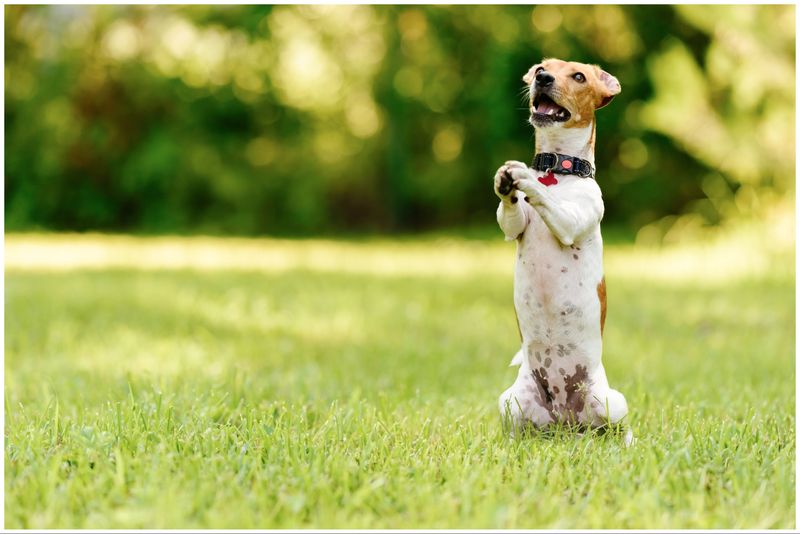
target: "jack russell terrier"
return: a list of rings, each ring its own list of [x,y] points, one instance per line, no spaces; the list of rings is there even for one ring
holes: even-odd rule
[[[541,428],[553,423],[588,425],[595,428],[619,422],[629,411],[624,396],[609,386],[601,359],[603,330],[606,312],[606,291],[603,268],[603,248],[600,226],[604,211],[601,191],[594,177],[595,111],[607,105],[621,90],[618,80],[597,66],[548,58],[531,68],[523,78],[530,90],[530,122],[536,130],[536,152],[532,168],[518,161],[507,161],[494,176],[494,190],[501,200],[497,212],[497,220],[507,240],[518,240],[514,287],[514,300],[522,346],[510,364],[521,366],[516,380],[499,398],[501,413],[517,426],[530,423]],[[626,445],[633,438],[628,430]]]

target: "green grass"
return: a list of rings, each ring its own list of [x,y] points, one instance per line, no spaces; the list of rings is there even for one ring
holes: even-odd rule
[[[503,432],[496,407],[497,396],[513,381],[516,369],[506,367],[518,344],[512,301],[513,243],[456,240],[358,243],[171,239],[118,241],[110,237],[9,237],[6,242],[5,311],[5,520],[7,528],[596,528],[795,528],[795,465],[794,268],[790,252],[752,263],[762,251],[735,250],[722,267],[702,261],[670,271],[671,254],[608,246],[606,253],[609,301],[604,360],[611,384],[627,396],[636,445],[625,450],[618,435],[579,435],[564,431],[512,440]],[[77,242],[116,251],[94,262],[75,248]],[[184,251],[170,264],[160,247],[167,245]],[[217,254],[202,261],[190,251],[203,246]],[[53,242],[69,245],[51,254]]]

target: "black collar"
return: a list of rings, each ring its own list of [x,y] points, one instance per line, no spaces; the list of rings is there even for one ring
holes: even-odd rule
[[[554,153],[537,153],[533,160],[532,168],[541,171],[551,171],[558,174],[573,174],[583,178],[594,178],[594,169],[590,162],[586,160],[562,154]]]

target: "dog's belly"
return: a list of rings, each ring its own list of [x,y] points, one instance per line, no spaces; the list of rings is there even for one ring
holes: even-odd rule
[[[598,288],[603,276],[602,261],[602,240],[598,229],[583,240],[571,246],[563,246],[536,214],[518,243],[514,296],[518,321],[523,340],[523,369],[528,368],[531,375],[532,399],[549,412],[552,419],[587,421],[588,400],[585,394],[601,366],[602,341],[600,320],[601,306]]]

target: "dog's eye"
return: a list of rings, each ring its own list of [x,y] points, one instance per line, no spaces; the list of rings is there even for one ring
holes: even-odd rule
[[[582,73],[578,72],[574,74],[573,73],[573,77],[577,82],[581,83],[584,83],[586,80],[585,76]]]
[[[540,66],[535,70],[534,74],[538,74],[540,72],[544,70],[542,66]]]

